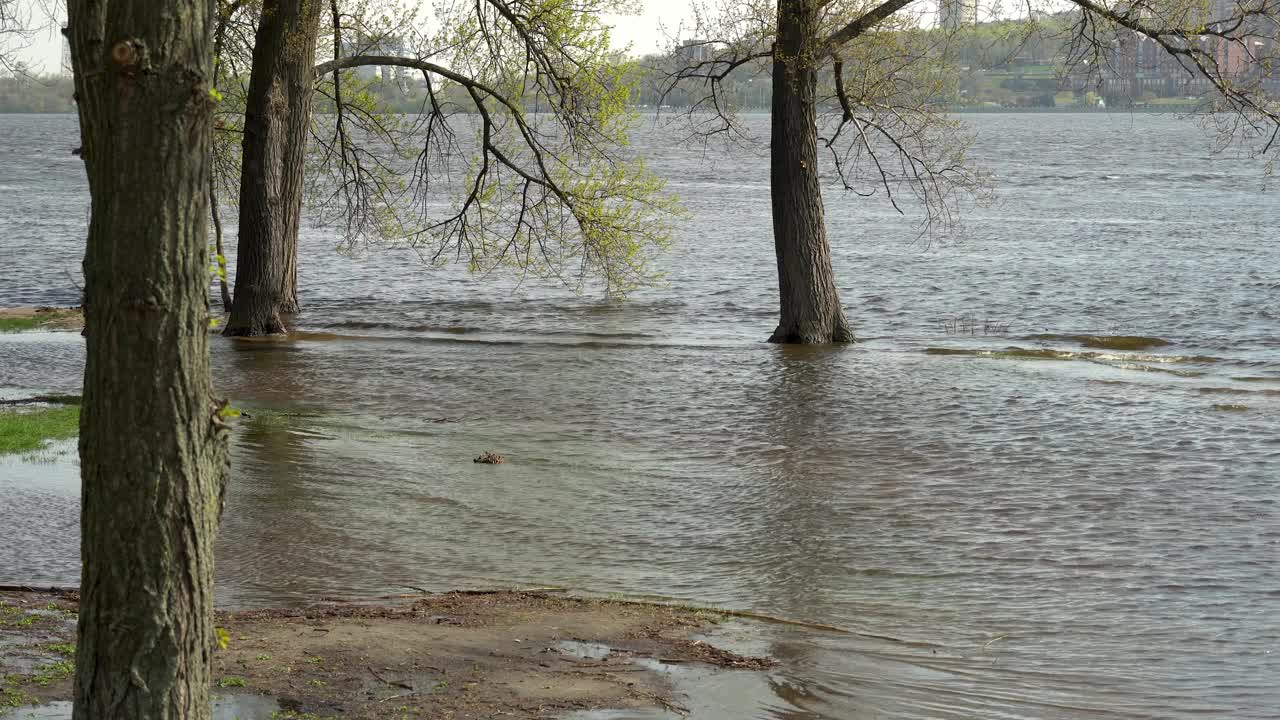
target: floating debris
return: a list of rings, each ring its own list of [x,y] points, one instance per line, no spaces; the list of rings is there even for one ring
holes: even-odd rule
[[[474,463],[485,464],[502,464],[505,462],[505,458],[500,454],[490,451],[486,451],[481,455],[473,460]]]

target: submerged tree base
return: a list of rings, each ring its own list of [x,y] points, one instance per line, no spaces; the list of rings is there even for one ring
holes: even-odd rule
[[[226,697],[255,697],[279,709],[279,717],[399,718],[404,717],[560,717],[572,710],[600,708],[649,708],[685,713],[664,673],[653,671],[653,665],[697,663],[712,667],[759,670],[775,665],[772,659],[740,656],[690,639],[690,635],[721,619],[714,611],[566,597],[537,592],[502,591],[429,594],[381,599],[384,604],[320,603],[303,609],[220,612],[216,621],[227,646],[214,653],[213,691]],[[0,679],[5,698],[13,707],[70,699],[78,596],[73,592],[0,592],[0,666],[23,669]]]
[[[280,316],[274,314],[245,321],[238,321],[233,313],[228,323],[221,333],[226,337],[258,337],[288,334],[288,329]]]
[[[856,339],[851,329],[845,323],[838,323],[832,328],[828,329],[819,327],[813,324],[787,325],[780,324],[769,338],[767,342],[778,344],[806,344],[810,345],[831,344],[842,344],[855,343]]]

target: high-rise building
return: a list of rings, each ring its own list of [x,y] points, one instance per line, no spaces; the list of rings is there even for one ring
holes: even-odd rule
[[[677,51],[677,55],[682,62],[691,63],[707,62],[713,59],[714,53],[713,43],[711,41],[699,39],[691,39],[681,44]]]
[[[976,25],[978,21],[978,9],[977,0],[938,0],[938,26],[945,29],[953,29],[968,25]]]

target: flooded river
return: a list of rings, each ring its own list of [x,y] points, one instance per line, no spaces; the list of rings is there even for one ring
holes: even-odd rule
[[[973,156],[998,174],[1001,202],[968,214],[968,234],[920,249],[911,223],[880,201],[830,195],[826,204],[843,300],[863,342],[851,348],[788,348],[763,344],[777,320],[765,157],[673,147],[659,130],[641,132],[637,144],[691,211],[662,265],[668,282],[618,305],[544,284],[422,268],[408,253],[335,254],[332,232],[308,228],[300,268],[303,340],[212,343],[217,385],[251,414],[234,437],[234,480],[219,550],[220,601],[241,606],[461,586],[562,585],[593,592],[676,598],[846,627],[862,635],[776,629],[768,649],[786,662],[765,687],[724,689],[739,709],[703,698],[699,718],[1274,718],[1280,701],[1280,206],[1255,162],[1211,155],[1198,127],[1166,115],[973,115],[980,137]],[[87,201],[71,118],[0,117],[0,306],[73,303]],[[0,579],[76,584],[78,471],[66,447],[29,462],[0,458]],[[0,395],[78,391],[84,345],[77,334],[0,335]],[[1091,347],[1081,335],[1159,336],[1171,344],[1138,349]],[[501,467],[471,463],[485,449],[507,455]]]

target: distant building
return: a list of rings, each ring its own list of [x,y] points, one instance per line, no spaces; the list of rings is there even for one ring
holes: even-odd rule
[[[1104,79],[1104,93],[1128,98],[1185,96],[1200,97],[1213,92],[1212,85],[1186,56],[1173,56],[1156,42],[1143,34],[1121,30],[1110,53],[1110,71]],[[1239,19],[1240,11],[1234,0],[1213,0],[1205,9],[1201,19],[1210,29],[1224,24],[1248,32],[1249,51],[1238,43],[1219,38],[1210,33],[1196,37],[1192,42],[1198,44],[1199,49],[1213,58],[1213,63],[1224,78],[1244,79],[1257,76],[1263,69],[1255,58],[1271,57],[1278,47],[1275,26],[1249,18]],[[1269,91],[1280,90],[1280,78],[1273,77],[1263,82]]]
[[[939,0],[938,23],[941,28],[948,29],[954,29],[965,26],[972,26],[978,24],[978,9],[977,0]]]
[[[401,39],[395,36],[383,36],[376,38],[359,37],[344,40],[342,53],[343,57],[359,55],[373,55],[403,57],[413,57],[412,53],[407,51]],[[400,66],[362,66],[355,69],[356,75],[363,79],[379,79],[385,82],[404,82],[417,71]]]
[[[699,39],[692,39],[682,43],[677,49],[676,54],[680,61],[687,63],[692,63],[707,62],[713,59],[714,55],[714,47],[711,41]]]

